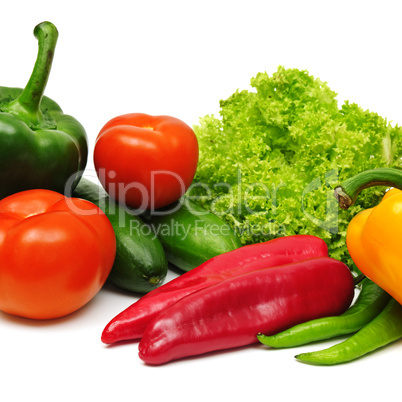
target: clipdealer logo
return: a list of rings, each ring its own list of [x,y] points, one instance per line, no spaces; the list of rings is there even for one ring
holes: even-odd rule
[[[241,172],[239,171],[235,186],[228,183],[217,183],[210,187],[203,183],[196,182],[191,185],[184,196],[174,203],[165,208],[157,210],[152,208],[148,209],[144,208],[149,199],[156,191],[154,187],[155,181],[151,177],[153,185],[150,195],[141,183],[134,182],[127,185],[120,183],[116,183],[114,188],[124,200],[125,192],[134,188],[139,190],[143,194],[144,200],[139,208],[129,208],[125,204],[116,202],[112,197],[108,197],[102,186],[98,184],[98,193],[94,196],[99,200],[98,205],[101,210],[108,209],[108,215],[118,214],[118,223],[120,228],[129,225],[131,231],[153,232],[157,237],[159,233],[165,236],[171,233],[183,239],[187,237],[191,230],[197,235],[204,232],[215,233],[219,230],[219,225],[207,228],[201,217],[207,214],[211,212],[219,217],[229,214],[240,216],[245,213],[252,215],[258,212],[252,207],[260,203],[270,204],[270,221],[263,224],[243,224],[233,225],[236,233],[240,236],[245,234],[249,237],[274,235],[281,236],[286,236],[286,224],[278,223],[276,219],[278,211],[281,189],[286,188],[285,181],[270,188],[265,183],[254,183],[250,185],[244,186],[241,180]],[[338,222],[339,206],[333,194],[333,188],[339,181],[338,171],[334,169],[326,173],[322,178],[318,177],[311,181],[302,191],[300,202],[300,207],[305,217],[315,225],[333,234],[338,233]],[[144,226],[133,220],[127,221],[129,215],[140,216],[147,214],[154,216],[166,216],[178,211],[183,205],[195,216],[201,218],[195,221],[193,229],[178,222],[166,223],[162,225],[152,225]],[[74,201],[74,189],[77,182],[84,172],[79,172],[70,177],[66,183],[65,190],[66,202],[73,212],[84,215],[96,214],[100,213],[98,208],[81,209]],[[325,214],[324,218],[319,218],[308,210],[308,197],[323,187],[328,189],[326,197]],[[210,211],[193,207],[193,200],[196,204],[206,199],[210,206]],[[173,172],[165,171],[153,171],[153,178],[159,174],[170,174],[179,181],[182,179]],[[86,177],[96,183],[98,179],[96,172],[85,170]],[[212,194],[218,188],[225,189],[225,193],[214,198]],[[203,194],[194,195],[192,189],[201,189]],[[226,205],[226,209],[222,210],[217,205]],[[252,194],[257,188],[259,195]]]

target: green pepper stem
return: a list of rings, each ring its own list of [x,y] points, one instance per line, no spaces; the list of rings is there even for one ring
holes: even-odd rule
[[[361,275],[356,276],[353,281],[355,287],[361,283],[366,277],[364,274],[359,274]]]
[[[387,186],[402,189],[402,171],[394,168],[379,168],[375,169],[369,170],[360,173],[348,179],[335,188],[334,194],[342,209],[347,209],[354,204],[359,193],[366,188],[377,186]]]
[[[34,29],[34,35],[38,41],[38,52],[36,61],[30,78],[25,88],[19,97],[10,103],[7,108],[8,112],[18,115],[23,120],[30,126],[34,128],[43,128],[47,126],[40,108],[41,101],[43,96],[50,72],[51,68],[58,35],[57,28],[51,23],[46,21],[37,25]]]

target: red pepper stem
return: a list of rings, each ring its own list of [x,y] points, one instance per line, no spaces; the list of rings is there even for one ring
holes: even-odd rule
[[[366,188],[377,186],[383,186],[394,187],[402,190],[402,171],[394,168],[379,168],[362,172],[348,179],[335,188],[334,193],[335,197],[338,201],[342,209],[347,209],[354,204],[359,193]]]
[[[57,28],[51,23],[46,21],[37,25],[34,29],[34,35],[38,40],[38,52],[36,61],[30,78],[25,88],[19,97],[8,104],[6,111],[16,115],[28,124],[31,128],[46,128],[49,124],[45,120],[41,111],[40,106],[50,72],[51,68],[58,35]]]

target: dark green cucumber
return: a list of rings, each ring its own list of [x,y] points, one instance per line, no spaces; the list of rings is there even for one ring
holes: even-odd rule
[[[139,217],[130,213],[129,211],[109,197],[102,187],[85,178],[82,178],[73,193],[73,196],[85,199],[97,205],[106,215],[109,219],[114,229],[116,237],[116,258],[110,274],[108,280],[116,286],[128,291],[142,293],[147,293],[162,284],[166,277],[168,265],[164,250],[160,242],[146,223]]]
[[[169,262],[184,271],[188,271],[198,266],[213,257],[238,248],[242,246],[240,240],[231,227],[214,214],[186,199],[181,205],[177,203],[168,207],[163,210],[156,211],[151,214],[143,214],[144,220],[150,224],[163,246]]]

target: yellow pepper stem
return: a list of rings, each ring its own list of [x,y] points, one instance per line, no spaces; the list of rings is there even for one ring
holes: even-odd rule
[[[379,168],[377,169],[367,170],[356,175],[346,180],[334,189],[334,195],[342,209],[347,209],[354,204],[359,193],[366,188],[377,186],[383,186],[394,187],[402,190],[402,171],[394,168]]]

